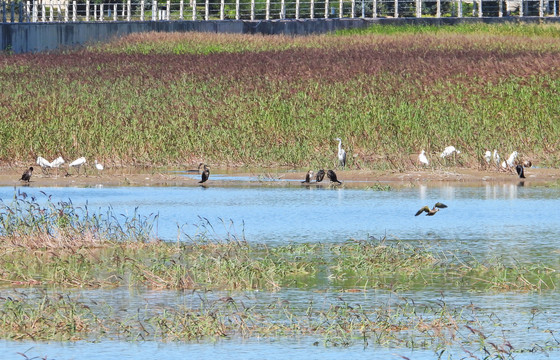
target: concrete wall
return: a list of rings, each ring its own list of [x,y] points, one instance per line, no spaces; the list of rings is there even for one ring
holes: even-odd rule
[[[390,18],[364,19],[359,18],[288,20],[254,21],[239,20],[209,21],[156,21],[108,22],[32,23],[0,23],[0,50],[7,50],[16,53],[39,52],[77,46],[89,43],[107,40],[132,33],[153,31],[162,32],[186,32],[190,31],[224,33],[273,34],[302,35],[331,32],[340,29],[361,28],[376,24],[431,24],[435,25],[484,22],[488,23],[509,22],[560,22],[560,18],[510,18],[501,18]]]

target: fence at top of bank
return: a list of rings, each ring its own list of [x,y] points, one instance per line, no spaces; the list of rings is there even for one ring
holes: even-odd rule
[[[417,18],[426,17],[498,17],[509,16],[558,17],[558,0],[335,0],[188,0],[178,0],[162,2],[146,0],[133,2],[129,0],[101,3],[88,0],[73,1],[65,0],[48,0],[20,1],[0,1],[0,19],[4,22],[43,22],[148,21],[195,20],[260,20],[293,19],[342,18],[413,17]]]

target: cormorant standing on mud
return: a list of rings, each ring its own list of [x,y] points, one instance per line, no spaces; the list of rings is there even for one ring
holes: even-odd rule
[[[327,175],[331,182],[335,182],[339,184],[343,184],[337,179],[337,177],[336,173],[332,170],[328,170]]]
[[[307,173],[304,181],[301,182],[303,183],[310,183],[313,176],[313,170],[309,170]]]
[[[32,175],[33,169],[33,167],[30,167],[29,169],[24,172],[19,180],[22,181],[27,181],[29,184],[30,179]]]
[[[317,172],[316,177],[316,182],[321,182],[323,180],[325,175],[325,171],[322,169],[321,169]]]
[[[201,175],[201,181],[197,182],[199,183],[203,183],[207,181],[209,177],[210,173],[209,167],[206,164],[200,163],[198,168],[200,169],[201,166],[204,165],[204,169]]]

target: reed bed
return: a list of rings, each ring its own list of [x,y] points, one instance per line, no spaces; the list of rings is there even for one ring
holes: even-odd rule
[[[369,33],[298,37],[203,34],[151,34],[132,35],[109,44],[63,53],[12,55],[0,54],[0,80],[3,90],[0,96],[0,142],[11,145],[0,148],[0,162],[11,164],[34,161],[36,156],[74,158],[80,156],[94,157],[112,165],[178,165],[204,162],[219,166],[280,166],[303,167],[334,165],[336,148],[335,137],[342,137],[351,168],[410,170],[417,166],[415,155],[425,148],[435,167],[454,166],[479,167],[484,164],[483,151],[497,149],[504,156],[515,150],[542,166],[554,166],[559,158],[559,87],[560,46],[554,26],[486,25],[481,27],[425,28],[415,32],[410,28],[377,27]],[[463,151],[455,161],[445,162],[437,155],[450,144]]]
[[[0,285],[52,285],[70,287],[144,287],[160,289],[275,290],[286,288],[321,288],[327,284],[342,289],[389,289],[395,291],[421,287],[450,287],[460,289],[539,291],[555,289],[559,276],[553,264],[507,264],[496,258],[484,261],[451,253],[440,253],[399,243],[389,243],[384,240],[345,241],[338,244],[290,244],[271,247],[263,244],[253,244],[234,234],[225,238],[214,238],[205,230],[195,237],[175,242],[163,242],[158,240],[153,231],[158,215],[142,217],[134,213],[131,217],[118,216],[109,209],[105,212],[93,212],[86,207],[76,207],[68,202],[53,203],[48,196],[45,203],[30,198],[23,192],[16,192],[12,203],[0,203]]]

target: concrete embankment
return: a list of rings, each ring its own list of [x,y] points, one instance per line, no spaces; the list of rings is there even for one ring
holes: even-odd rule
[[[437,25],[473,22],[497,23],[502,22],[559,22],[559,18],[549,18],[527,17],[521,18],[504,17],[500,18],[389,18],[364,19],[360,18],[285,20],[254,21],[238,20],[192,21],[151,21],[69,22],[47,23],[0,23],[0,50],[16,53],[37,52],[73,47],[96,42],[109,40],[113,38],[133,33],[154,31],[161,32],[187,32],[191,31],[223,33],[304,35],[330,32],[341,29],[361,28],[376,24],[430,24]]]

